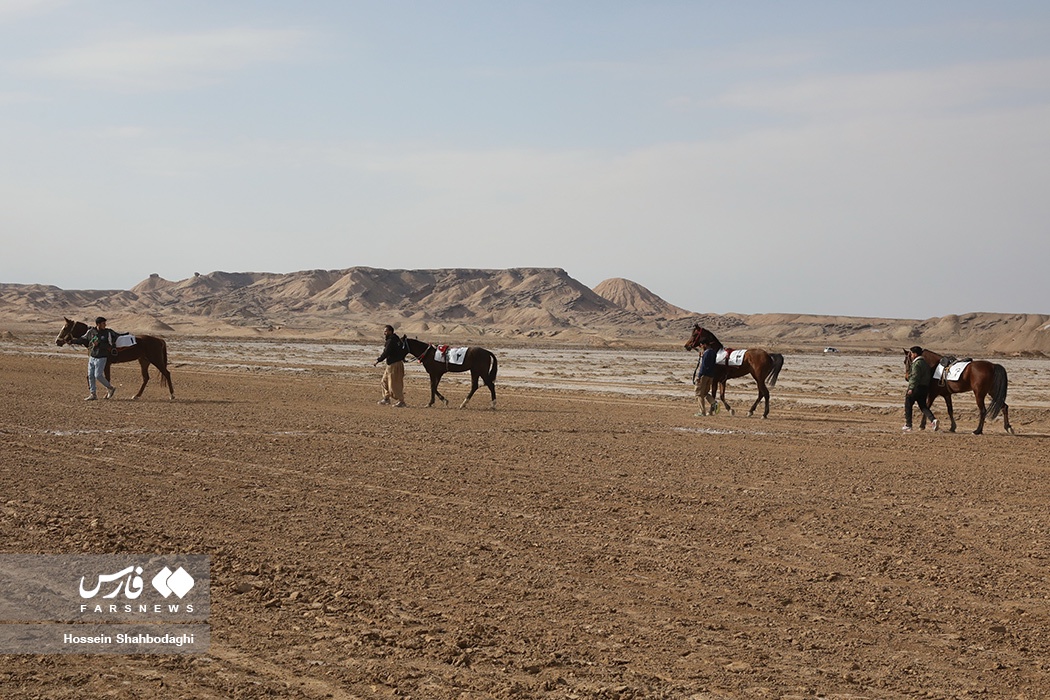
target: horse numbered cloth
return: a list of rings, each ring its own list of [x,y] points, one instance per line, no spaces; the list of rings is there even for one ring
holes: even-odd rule
[[[440,346],[435,349],[435,361],[442,362],[446,362],[453,365],[459,365],[463,364],[468,347],[456,347]]]
[[[728,351],[724,348],[718,350],[716,356],[716,364],[727,366],[739,367],[743,365],[744,356],[748,350],[745,349]]]
[[[130,334],[118,336],[115,343],[115,347],[119,349],[124,348],[131,347],[136,344],[136,338]]]
[[[946,368],[939,364],[934,368],[932,378],[935,380],[941,380],[942,376],[947,381],[958,381],[966,367],[971,363],[968,361],[959,361],[950,365]]]

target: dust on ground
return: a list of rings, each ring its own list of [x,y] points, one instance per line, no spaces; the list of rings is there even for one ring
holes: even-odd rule
[[[1050,361],[1002,360],[1010,373],[1011,437],[997,420],[977,437],[971,398],[956,398],[960,433],[900,433],[903,362],[898,357],[789,355],[767,420],[743,417],[755,385],[742,381],[729,384],[737,414],[696,419],[689,381],[695,354],[500,350],[499,409],[491,412],[483,389],[467,410],[419,408],[428,393],[422,368],[408,367],[408,410],[377,406],[379,370],[370,367],[379,347],[181,341],[171,349],[177,401],[170,402],[155,376],[141,401],[127,400],[138,386],[138,368],[116,366],[117,398],[84,404],[84,353],[0,342],[0,541],[9,553],[129,552],[206,554],[212,558],[212,649],[202,656],[0,656],[0,690],[13,698],[406,698],[871,698],[1044,697],[1050,687],[1050,495],[1050,411],[1045,390]],[[467,393],[463,380],[445,381],[453,405]]]

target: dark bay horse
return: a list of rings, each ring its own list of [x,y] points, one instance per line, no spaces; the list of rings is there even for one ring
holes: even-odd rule
[[[449,401],[438,391],[438,385],[445,372],[460,372],[469,371],[471,375],[471,390],[459,408],[465,408],[472,397],[479,387],[479,379],[489,388],[491,395],[491,406],[494,410],[496,406],[495,382],[498,364],[495,354],[488,350],[480,347],[468,347],[462,364],[452,364],[444,360],[435,359],[437,348],[433,345],[411,338],[403,337],[409,352],[421,362],[430,377],[431,395],[428,407],[432,406],[437,397],[447,406]]]
[[[951,394],[973,391],[979,412],[979,425],[972,433],[979,435],[983,433],[986,417],[993,420],[1002,412],[1005,431],[1013,433],[1008,416],[1008,407],[1006,400],[1008,385],[1007,372],[1002,365],[982,360],[970,361],[963,371],[958,381],[946,381],[943,385],[940,379],[932,379],[926,406],[932,406],[936,397],[943,396],[950,420],[950,432],[955,432],[957,425],[953,413]],[[929,350],[924,350],[922,355],[932,370],[941,362],[942,356]],[[909,350],[905,349],[906,379],[910,368]],[[991,397],[990,407],[986,408],[985,402],[986,395]],[[922,430],[925,426],[925,415],[919,424]]]
[[[170,399],[175,400],[174,392],[168,366],[166,341],[162,338],[146,335],[135,335],[136,344],[130,347],[120,349],[115,357],[111,357],[105,368],[105,377],[110,380],[110,365],[138,360],[141,369],[142,383],[138,391],[133,398],[138,399],[142,394],[149,380],[148,366],[152,364],[157,367],[161,374],[161,381],[169,390]],[[82,337],[89,328],[86,324],[65,318],[65,322],[56,339],[56,345],[61,346],[70,343],[73,339]]]
[[[758,386],[758,396],[748,413],[748,417],[753,415],[760,401],[765,400],[763,418],[768,418],[770,395],[769,388],[775,385],[784,362],[784,355],[777,353],[771,353],[759,348],[750,348],[745,351],[742,366],[727,366],[719,363],[715,378],[716,383],[720,389],[720,399],[731,414],[735,412],[725,400],[726,384],[728,380],[745,376],[751,374]],[[723,345],[711,331],[695,323],[692,335],[685,345],[686,350],[696,349],[706,344],[722,350]]]

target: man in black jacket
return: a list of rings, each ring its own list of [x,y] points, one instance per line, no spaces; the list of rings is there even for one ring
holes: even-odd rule
[[[96,388],[96,381],[102,384],[107,390],[106,399],[112,398],[117,390],[105,377],[105,368],[115,348],[116,339],[119,334],[106,327],[106,319],[100,316],[95,319],[95,327],[90,329],[82,337],[71,339],[71,343],[87,346],[90,350],[88,372],[89,396],[84,400],[93,401],[97,399]]]
[[[383,397],[378,403],[382,405],[389,405],[393,400],[393,406],[397,408],[407,407],[404,401],[404,362],[407,352],[403,342],[396,335],[391,325],[386,325],[384,329],[385,346],[383,352],[375,361],[374,366],[385,360],[386,364],[382,380]]]

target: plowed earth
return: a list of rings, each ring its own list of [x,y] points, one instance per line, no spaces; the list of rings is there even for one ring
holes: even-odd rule
[[[363,355],[358,367],[314,365],[295,370],[174,364],[176,402],[155,381],[136,402],[137,368],[114,367],[119,392],[114,400],[83,403],[84,354],[0,354],[0,548],[9,553],[129,552],[206,554],[212,558],[211,652],[196,656],[0,656],[0,696],[7,698],[719,698],[1036,698],[1050,695],[1050,414],[1038,401],[1012,406],[1013,437],[996,421],[977,437],[971,399],[957,398],[960,433],[902,433],[897,397],[849,395],[849,409],[791,395],[791,358],[769,420],[726,415],[697,419],[687,383],[677,396],[635,397],[609,392],[507,386],[493,412],[480,392],[467,410],[377,407],[379,370]],[[419,367],[408,368],[409,403],[422,404],[425,382]],[[741,383],[730,390],[742,405],[754,388]],[[452,381],[445,392],[457,404],[466,389]],[[1041,395],[1012,373],[1020,395]],[[902,390],[897,357],[887,371]]]

